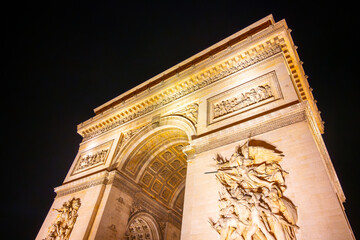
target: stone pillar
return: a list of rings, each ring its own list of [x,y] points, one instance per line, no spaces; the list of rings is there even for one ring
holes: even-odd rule
[[[131,208],[133,204],[133,199],[137,191],[139,191],[136,186],[127,180],[123,179],[119,174],[117,170],[113,170],[109,175],[108,182],[104,191],[103,198],[99,206],[97,215],[89,239],[110,239],[108,240],[117,239],[122,239],[125,235],[126,229],[130,215]]]
[[[107,172],[104,171],[79,180],[65,184],[55,189],[57,195],[51,208],[35,240],[40,240],[45,239],[48,235],[49,227],[56,222],[60,214],[52,209],[61,209],[66,202],[73,198],[79,198],[81,204],[77,213],[77,217],[75,223],[71,229],[70,240],[81,239],[88,239],[91,234],[91,230],[96,216],[98,207],[102,199],[107,180]]]

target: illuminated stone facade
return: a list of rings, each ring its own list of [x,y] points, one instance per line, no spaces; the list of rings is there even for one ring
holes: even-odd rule
[[[95,116],[78,125],[78,132],[83,138],[77,155],[62,185],[55,188],[56,196],[51,209],[58,209],[72,199],[79,199],[82,206],[76,209],[76,222],[71,222],[68,236],[57,234],[52,227],[58,218],[58,211],[50,210],[38,234],[37,239],[166,239],[170,240],[213,239],[354,239],[343,209],[344,195],[321,136],[324,130],[323,123],[285,21],[275,22],[270,15],[95,109]],[[257,148],[237,150],[249,141]],[[260,158],[254,153],[255,149],[264,151]],[[228,160],[235,150],[237,155],[237,160]],[[265,150],[275,152],[270,159]],[[276,154],[281,154],[281,161]]]

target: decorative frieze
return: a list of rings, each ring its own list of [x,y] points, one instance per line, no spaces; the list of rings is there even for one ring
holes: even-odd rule
[[[83,156],[79,159],[79,163],[76,169],[75,168],[76,172],[78,170],[84,169],[97,164],[106,162],[105,161],[105,159],[109,149],[104,149],[91,154],[86,154],[88,155]]]
[[[275,71],[273,71],[259,77],[246,82],[238,86],[226,91],[219,94],[209,99],[208,100],[208,106],[209,110],[208,123],[209,124],[219,121],[230,116],[244,112],[273,101],[282,98],[282,94]]]
[[[123,124],[155,110],[178,99],[205,87],[221,79],[246,68],[272,56],[282,51],[279,38],[275,36],[275,38],[238,55],[226,61],[212,67],[203,72],[195,75],[180,82],[173,87],[167,89],[135,105],[130,107],[115,115],[110,117],[110,121],[106,120],[96,125],[83,130],[80,132],[83,137],[83,142],[117,127]]]
[[[214,104],[214,114],[213,119],[214,119],[239,110],[267,99],[273,97],[272,93],[271,88],[270,86],[266,84],[267,85],[261,85],[250,89],[252,90],[243,92],[236,96],[230,99],[222,100],[221,102]]]
[[[105,163],[111,147],[113,140],[110,141],[105,143],[84,152],[79,155],[76,165],[73,171],[72,175],[74,175],[78,173],[100,165],[104,165]]]

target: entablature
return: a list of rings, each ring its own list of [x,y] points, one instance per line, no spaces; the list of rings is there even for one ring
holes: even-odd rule
[[[314,113],[318,128],[323,134],[323,123],[313,97],[296,50],[290,35],[290,30],[288,29],[284,20],[274,23],[271,15],[245,29],[239,32],[168,70],[133,89],[101,106],[95,110],[97,115],[90,119],[78,125],[78,133],[83,136],[85,141],[134,120],[160,109],[167,105],[180,99],[184,99],[191,94],[198,92],[210,85],[230,75],[245,69],[274,55],[280,53],[284,55],[292,80],[300,101],[308,100],[311,108]],[[175,69],[182,69],[182,71],[176,71],[176,74],[169,74]],[[197,59],[196,64],[188,65],[195,59]],[[192,94],[192,101],[194,101],[194,97]],[[156,79],[162,79],[160,82]],[[184,64],[187,68],[182,67]],[[214,49],[218,49],[215,53]]]

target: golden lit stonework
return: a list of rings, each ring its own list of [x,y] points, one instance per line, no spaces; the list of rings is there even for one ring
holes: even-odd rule
[[[268,239],[292,240],[297,239],[325,240],[354,239],[342,205],[345,197],[322,138],[324,127],[300,60],[285,20],[277,22],[270,15],[94,109],[94,116],[77,126],[77,132],[83,137],[76,156],[63,183],[55,188],[56,196],[52,207],[59,211],[49,211],[36,239],[93,239],[97,240],[142,239],[164,240],[243,239],[249,240]],[[239,148],[239,143],[245,143],[249,138],[253,140]],[[69,198],[78,201],[78,205],[70,203]],[[216,163],[211,159],[218,154]]]

